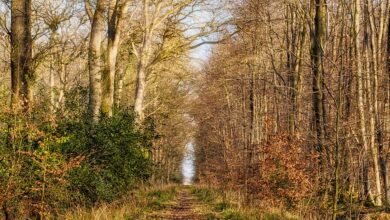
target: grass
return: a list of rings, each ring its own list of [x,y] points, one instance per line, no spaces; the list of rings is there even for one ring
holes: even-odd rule
[[[275,211],[273,212],[268,212],[263,214],[263,219],[266,220],[294,220],[299,218],[293,216],[289,213],[287,212]]]
[[[149,188],[144,188],[133,192],[121,199],[111,204],[102,204],[94,208],[78,208],[70,210],[60,216],[59,219],[72,220],[138,220],[145,219],[151,213],[164,209],[170,205],[175,198],[177,186],[172,185],[170,186],[157,186]]]
[[[148,201],[147,208],[149,208],[149,210],[154,211],[165,209],[170,203],[172,201],[175,199],[176,191],[176,187],[169,187],[171,188],[163,189],[158,189],[154,191],[151,191],[146,194],[146,197]]]
[[[193,187],[191,191],[198,199],[200,202],[205,203],[210,203],[214,201],[218,195],[217,191],[214,189],[202,187]]]
[[[156,213],[162,212],[174,204],[179,186],[173,185],[168,186],[157,186],[141,189],[133,192],[123,198],[111,204],[102,204],[94,208],[79,208],[70,210],[59,217],[59,219],[72,220],[141,220],[146,219]],[[291,220],[298,219],[289,213],[278,210],[263,210],[241,206],[242,202],[240,195],[234,192],[225,192],[221,190],[202,186],[193,186],[188,189],[200,203],[194,207],[196,212],[204,216],[205,220],[218,220],[222,219],[227,220]]]
[[[252,207],[241,207],[242,199],[237,192],[223,192],[222,190],[209,187],[201,186],[194,186],[191,190],[192,194],[195,195],[201,204],[204,204],[199,212],[203,213],[207,220],[215,220],[219,219],[230,220],[294,220],[298,218],[287,212],[283,212],[279,210],[261,210],[257,208]]]
[[[222,212],[223,211],[230,208],[231,206],[229,203],[225,202],[220,202],[216,204],[215,205],[214,210],[218,212]]]

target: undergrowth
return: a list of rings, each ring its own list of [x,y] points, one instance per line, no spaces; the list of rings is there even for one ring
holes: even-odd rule
[[[282,211],[278,210],[262,210],[257,207],[253,207],[243,206],[240,197],[238,193],[232,192],[223,191],[223,190],[210,187],[202,186],[193,186],[191,189],[191,193],[196,196],[200,203],[204,204],[199,212],[203,212],[207,220],[215,220],[219,219],[230,220],[293,220],[298,218],[287,212]]]
[[[166,186],[161,186],[145,187],[131,192],[123,198],[112,203],[105,203],[93,208],[78,208],[67,211],[60,219],[71,220],[97,220],[101,219],[126,220],[134,220],[147,219],[148,214],[158,211],[165,208],[172,203],[176,196],[177,186],[173,185]]]

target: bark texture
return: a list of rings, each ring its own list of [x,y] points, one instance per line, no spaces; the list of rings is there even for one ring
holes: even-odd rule
[[[31,25],[31,0],[13,0],[11,3],[11,71],[11,102],[13,106],[23,106],[24,111],[30,111],[32,98],[32,87],[34,79],[32,68],[32,48]]]
[[[104,34],[104,14],[106,7],[106,0],[98,0],[91,25],[91,30],[88,56],[89,56],[88,62],[89,72],[89,84],[90,89],[89,100],[89,113],[92,118],[95,122],[99,120],[100,113],[101,107],[101,81],[102,67],[103,65],[101,59],[101,45],[103,40]]]

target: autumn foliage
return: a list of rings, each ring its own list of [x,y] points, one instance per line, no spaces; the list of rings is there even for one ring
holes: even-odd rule
[[[291,207],[296,205],[310,194],[312,190],[315,170],[314,163],[316,161],[316,157],[314,153],[309,153],[305,148],[305,144],[303,139],[287,135],[281,135],[271,137],[266,143],[264,147],[260,147],[259,151],[258,174],[249,179],[252,184],[251,190],[259,195],[257,197],[267,202],[267,204],[276,207],[282,206],[283,205]]]

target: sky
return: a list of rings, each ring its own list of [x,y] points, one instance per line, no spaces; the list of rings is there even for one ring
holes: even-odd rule
[[[221,28],[223,26],[218,26],[225,23],[229,20],[231,16],[229,11],[225,9],[225,6],[218,0],[204,0],[193,8],[189,7],[189,11],[190,15],[181,22],[188,29],[183,33],[187,37],[195,36],[200,34],[198,38],[194,41],[192,45],[196,45],[200,43],[209,41],[214,42],[220,40],[222,35]],[[193,64],[201,69],[204,64],[208,61],[212,54],[212,49],[214,46],[214,44],[204,44],[190,51],[190,56]],[[208,33],[204,35],[199,33]],[[191,14],[190,11],[195,11]]]
[[[195,157],[194,152],[194,147],[193,143],[190,143],[186,145],[186,152],[182,162],[182,168],[183,184],[186,185],[191,185],[195,174],[195,168],[194,161]]]

